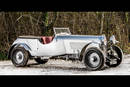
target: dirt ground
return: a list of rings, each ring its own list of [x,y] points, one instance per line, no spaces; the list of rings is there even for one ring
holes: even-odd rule
[[[0,75],[130,75],[130,55],[124,55],[124,58],[122,62],[118,67],[112,68],[106,67],[102,70],[98,71],[87,71],[85,68],[84,64],[81,64],[83,63],[77,61],[75,62],[65,60],[61,60],[57,59],[58,60],[53,59],[49,60],[46,64],[38,65],[34,60],[30,60],[28,63],[28,66],[24,67],[15,67],[12,63],[11,61],[0,61]]]

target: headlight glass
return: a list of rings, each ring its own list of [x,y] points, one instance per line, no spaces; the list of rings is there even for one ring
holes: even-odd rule
[[[104,45],[107,45],[107,40],[105,35],[103,35],[103,41]]]

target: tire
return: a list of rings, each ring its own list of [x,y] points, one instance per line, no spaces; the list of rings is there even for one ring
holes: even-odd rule
[[[85,52],[84,59],[84,63],[86,67],[87,70],[92,71],[103,69],[101,68],[103,67],[105,62],[104,61],[104,57],[101,51],[96,48],[90,48]]]
[[[20,47],[17,47],[13,49],[11,53],[11,60],[13,64],[17,67],[22,67],[26,66],[29,58],[29,54],[28,53],[24,48]]]
[[[120,48],[116,46],[112,46],[112,48],[114,51],[115,52],[116,52],[118,59],[117,58],[117,63],[115,64],[111,64],[110,62],[106,62],[106,65],[110,67],[116,67],[120,65],[121,64],[123,55]],[[114,58],[114,55],[111,55],[109,56],[111,60],[112,59]]]
[[[43,60],[40,58],[36,58],[35,61],[39,64],[44,64],[48,62],[48,59],[44,60]]]

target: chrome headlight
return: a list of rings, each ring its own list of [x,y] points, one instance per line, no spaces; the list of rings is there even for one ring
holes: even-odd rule
[[[103,45],[107,45],[107,40],[105,35],[102,35],[103,37],[102,42],[105,44]]]
[[[112,42],[114,44],[118,43],[119,41],[116,40],[114,35],[113,34],[110,38],[110,42]]]

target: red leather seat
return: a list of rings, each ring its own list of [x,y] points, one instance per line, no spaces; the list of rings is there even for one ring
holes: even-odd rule
[[[43,44],[47,44],[51,42],[53,39],[53,37],[51,36],[44,36],[42,37],[43,41]]]

